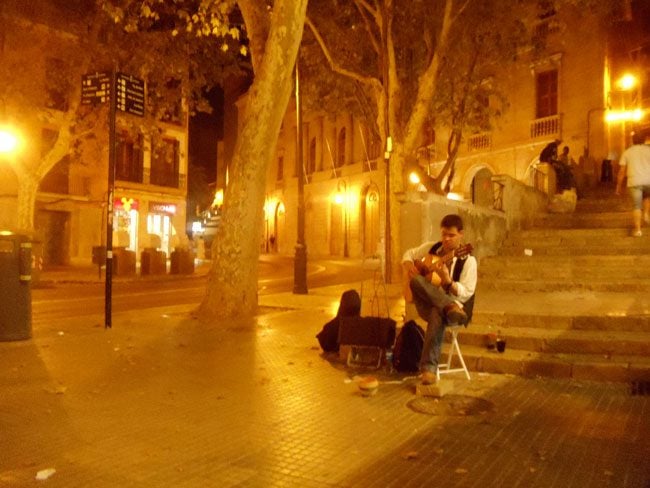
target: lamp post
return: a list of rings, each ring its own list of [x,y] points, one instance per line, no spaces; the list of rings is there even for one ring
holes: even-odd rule
[[[300,96],[299,69],[299,54],[297,55],[295,67],[295,91],[296,121],[297,125],[296,130],[296,165],[295,169],[297,178],[298,193],[297,212],[297,237],[295,249],[294,270],[294,281],[293,294],[308,294],[306,269],[307,265],[307,249],[305,241],[305,218],[304,187],[303,146],[302,119]]]

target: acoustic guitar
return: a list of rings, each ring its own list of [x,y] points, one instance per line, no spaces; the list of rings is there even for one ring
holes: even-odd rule
[[[440,269],[444,265],[452,261],[454,257],[462,258],[470,254],[473,250],[473,245],[468,243],[460,246],[453,250],[440,256],[428,254],[420,260],[414,261],[414,264],[419,273],[424,276],[435,286],[441,286],[441,279],[435,271]],[[403,277],[404,285],[404,295],[407,302],[412,302],[412,293],[409,285],[410,279],[405,268]]]

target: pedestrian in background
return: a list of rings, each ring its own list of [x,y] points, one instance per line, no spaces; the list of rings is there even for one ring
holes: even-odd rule
[[[650,224],[650,146],[645,144],[645,134],[638,132],[633,134],[632,139],[633,144],[623,152],[619,161],[619,169],[617,177],[616,194],[621,195],[624,180],[627,176],[627,187],[633,202],[633,217],[634,229],[632,235],[636,237],[642,236],[641,224],[642,222],[642,209],[643,211],[643,218],[647,224]]]

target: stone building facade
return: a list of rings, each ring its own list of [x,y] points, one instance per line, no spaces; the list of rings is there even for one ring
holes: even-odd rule
[[[138,258],[144,248],[155,247],[169,255],[176,245],[185,239],[186,213],[188,133],[187,113],[179,103],[179,110],[164,121],[159,121],[160,137],[152,138],[132,129],[140,123],[134,117],[118,111],[116,126],[116,175],[114,199],[113,245],[134,251]],[[94,247],[106,244],[108,188],[108,131],[106,123],[98,123],[95,130],[96,139],[104,145],[101,149],[74,155],[72,148],[40,181],[36,196],[33,237],[44,265],[90,264]],[[72,20],[49,15],[42,10],[32,11],[31,3],[18,3],[14,11],[7,6],[3,22],[15,22],[17,29],[2,39],[2,50],[21,53],[31,44],[42,43],[52,48],[37,51],[41,59],[30,59],[33,66],[66,66],[66,60],[57,57],[77,41],[74,34],[66,30]],[[40,105],[34,102],[28,110],[13,98],[5,97],[2,101],[2,117],[8,118],[18,127],[26,128],[28,117],[30,126],[25,132],[25,144],[43,154],[52,148],[59,131],[56,120],[64,115],[74,90],[59,94],[59,104]],[[15,164],[22,164],[18,153],[13,161],[6,158],[0,162],[0,230],[31,231],[17,228],[17,209],[18,179]],[[43,73],[29,83],[36,83],[32,93],[48,93],[48,75]],[[81,83],[81,77],[72,72],[67,83],[71,86]],[[53,24],[44,23],[51,19],[60,21]],[[48,117],[41,117],[40,111],[47,111]],[[48,122],[33,122],[42,119]],[[99,113],[101,106],[94,109]]]
[[[594,185],[600,180],[603,159],[615,159],[629,144],[631,130],[643,128],[648,123],[649,71],[647,31],[621,41],[622,32],[629,32],[632,25],[643,19],[643,11],[635,12],[635,17],[606,25],[594,15],[571,6],[561,11],[549,6],[534,27],[548,34],[548,44],[543,55],[521,52],[517,62],[505,62],[495,75],[496,81],[507,95],[508,106],[489,132],[464,133],[449,197],[492,208],[498,198],[498,185],[491,180],[494,175],[507,175],[547,193],[555,193],[553,171],[539,163],[539,153],[550,142],[558,139],[571,150],[579,185]],[[372,255],[382,248],[385,217],[385,176],[382,143],[374,140],[362,122],[351,116],[322,113],[304,113],[302,132],[305,187],[306,240],[309,256],[360,257]],[[297,232],[296,105],[290,103],[277,145],[276,156],[268,172],[264,227],[260,231],[261,252],[293,254]],[[419,165],[431,175],[437,175],[445,163],[448,131],[441,126],[435,128],[435,138],[425,134],[417,156]],[[224,129],[226,135],[219,148],[218,186],[224,186],[224,174],[235,137],[238,105],[241,101],[230,106]],[[637,120],[611,120],[610,115],[640,108],[641,117]],[[638,83],[631,90],[620,87],[616,82],[629,71],[635,74]],[[419,190],[413,185],[408,191]]]

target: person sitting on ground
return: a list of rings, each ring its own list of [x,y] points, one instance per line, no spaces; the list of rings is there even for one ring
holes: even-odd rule
[[[644,210],[643,218],[647,224],[650,224],[650,146],[645,144],[645,135],[639,132],[635,132],[632,138],[633,145],[624,151],[619,161],[619,170],[617,176],[616,194],[621,195],[623,183],[627,175],[627,185],[629,193],[632,198],[634,207],[633,214],[634,229],[632,235],[636,237],[642,236],[641,223],[642,225],[642,210]]]
[[[437,379],[437,372],[445,328],[449,324],[466,324],[468,319],[463,307],[474,295],[477,282],[477,262],[474,256],[467,254],[468,246],[462,246],[463,232],[463,222],[460,216],[453,213],[444,217],[440,224],[441,242],[426,242],[419,246],[408,250],[403,254],[402,265],[406,276],[410,277],[410,287],[416,309],[421,318],[427,322],[427,326],[422,353],[419,365],[423,384],[434,384]],[[430,276],[423,276],[420,271],[424,267],[431,272]],[[455,282],[452,276],[459,276]]]

